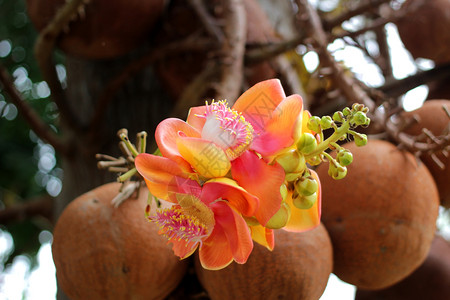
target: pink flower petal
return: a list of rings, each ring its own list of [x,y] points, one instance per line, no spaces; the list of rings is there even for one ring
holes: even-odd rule
[[[259,207],[255,213],[255,216],[262,225],[265,225],[274,214],[280,209],[282,198],[280,192],[280,187],[286,177],[283,169],[279,164],[269,165],[261,159],[252,151],[245,151],[242,155],[233,161],[231,169],[232,178],[236,180],[240,186],[258,198],[260,202]]]
[[[186,122],[194,128],[200,132],[202,132],[203,127],[206,121],[206,118],[202,117],[198,117],[204,115],[206,111],[206,106],[197,106],[199,107],[194,107],[190,108]]]
[[[273,112],[279,104],[286,96],[279,80],[277,79],[271,79],[256,84],[241,95],[234,104],[232,108],[237,111],[242,113],[246,121],[250,122],[256,132],[262,131],[270,118]]]

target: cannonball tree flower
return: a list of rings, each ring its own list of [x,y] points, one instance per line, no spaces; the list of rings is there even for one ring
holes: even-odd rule
[[[173,252],[182,259],[191,255],[198,247],[200,262],[205,269],[220,269],[225,267],[233,261],[242,264],[246,262],[253,248],[253,244],[249,228],[242,215],[253,215],[259,204],[259,200],[240,187],[232,180],[228,178],[222,178],[212,179],[200,186],[197,181],[176,176],[171,177],[167,190],[167,200],[173,203],[169,208],[159,208],[151,215],[149,206],[147,210],[148,218],[159,226],[161,234],[167,237],[169,242],[173,244]],[[146,178],[153,178],[153,170],[147,168],[148,156],[144,155],[136,157],[139,172]],[[168,174],[164,175],[168,177],[172,175]]]

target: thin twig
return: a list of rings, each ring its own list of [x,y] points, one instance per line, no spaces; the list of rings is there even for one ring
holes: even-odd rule
[[[190,4],[197,14],[205,29],[210,35],[214,37],[216,41],[220,44],[222,43],[224,39],[224,35],[222,31],[218,28],[217,23],[217,22],[208,12],[205,5],[202,0],[189,0]]]
[[[69,146],[61,140],[59,136],[55,134],[51,127],[44,123],[42,119],[30,105],[23,99],[21,94],[17,90],[14,86],[13,82],[4,66],[0,64],[0,82],[2,82],[3,87],[5,91],[9,96],[12,103],[15,104],[19,111],[21,116],[23,117],[31,128],[41,139],[50,144],[54,147],[57,152],[63,155],[68,155],[69,151]]]
[[[74,129],[80,129],[80,124],[72,111],[67,105],[65,94],[57,76],[56,70],[53,64],[52,57],[53,50],[56,44],[57,39],[63,31],[77,15],[79,10],[86,4],[90,2],[90,0],[73,0],[71,1],[67,1],[60,10],[58,10],[54,17],[40,33],[36,41],[34,49],[36,58],[44,79],[50,87],[52,98],[56,104],[60,113],[63,117],[62,119]]]
[[[223,18],[224,24],[224,37],[225,37],[222,49],[223,56],[219,58],[221,65],[221,77],[217,92],[217,99],[228,99],[231,105],[238,97],[241,91],[241,86],[243,75],[243,67],[246,39],[246,14],[243,0],[226,0],[224,3],[224,14]]]
[[[362,14],[371,10],[372,9],[377,7],[384,3],[392,1],[390,0],[367,0],[365,1],[361,1],[362,3],[359,2],[359,6],[358,6],[335,17],[324,21],[323,24],[324,29],[328,31],[334,27],[339,25],[355,16]]]
[[[303,41],[304,37],[299,36],[293,39],[279,42],[273,42],[256,45],[247,45],[247,49],[245,53],[245,65],[250,65],[262,62],[272,58],[290,50],[294,49]]]

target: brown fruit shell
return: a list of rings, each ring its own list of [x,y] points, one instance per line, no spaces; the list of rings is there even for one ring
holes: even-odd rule
[[[398,150],[393,144],[378,140],[370,140],[366,146],[358,147],[352,142],[343,146],[352,152],[354,157],[352,164],[348,166],[348,174],[344,179],[335,180],[328,176],[328,164],[321,164],[317,170],[322,186],[322,220],[331,237],[334,253],[334,273],[342,280],[368,290],[381,289],[400,281],[416,269],[424,260],[429,250],[435,231],[439,205],[437,188],[431,175],[424,164],[419,164],[411,153]]]
[[[446,127],[448,135],[450,128],[450,120],[443,108],[445,105],[450,112],[450,100],[441,100],[429,100],[425,102],[422,107],[413,111],[403,113],[403,118],[412,118],[415,114],[419,122],[412,125],[404,130],[406,133],[416,136],[421,134],[423,128],[426,128],[432,132],[436,137],[445,134]],[[437,185],[439,193],[441,205],[447,208],[450,208],[450,156],[445,157],[442,153],[436,153],[436,155],[441,162],[445,165],[445,169],[441,169],[433,160],[430,155],[425,154],[420,157],[433,176]]]
[[[204,270],[197,258],[196,263],[196,271],[200,281],[212,300],[246,299],[250,300],[271,299],[305,299],[317,300],[325,290],[332,267],[332,253],[331,242],[324,226],[320,225],[313,230],[301,233],[288,232],[281,229],[275,231],[275,249],[271,252],[264,247],[255,243],[254,249],[246,263],[241,265],[234,262],[222,270]]]
[[[111,201],[117,194],[120,184],[116,183],[111,183],[99,187],[73,200],[65,209],[59,219],[54,230],[54,238],[52,248],[58,282],[60,286],[70,299],[164,299],[178,284],[186,272],[187,266],[187,261],[180,261],[173,253],[165,238],[158,234],[157,226],[148,222],[144,213],[148,192],[146,188],[141,188],[138,199],[130,198],[116,208],[111,205]]]
[[[415,271],[409,276],[400,282],[386,289],[374,291],[357,290],[355,300],[421,300],[425,299],[442,300],[446,300],[450,299],[450,243],[440,236],[436,236],[433,241],[430,251],[424,263]]]

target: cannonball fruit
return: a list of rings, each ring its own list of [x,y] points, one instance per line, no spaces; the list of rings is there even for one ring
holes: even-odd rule
[[[165,238],[159,235],[157,227],[147,221],[144,211],[147,201],[148,192],[146,188],[141,188],[138,199],[130,198],[116,208],[112,206],[111,201],[117,194],[120,186],[118,183],[110,183],[99,187],[79,197],[71,202],[62,213],[54,229],[54,236],[52,249],[58,283],[69,299],[164,299],[178,284],[187,270],[187,261],[180,261],[173,253]]]
[[[450,299],[450,242],[445,240],[443,237],[437,235],[433,241],[430,252],[422,265],[409,276],[400,282],[385,289],[374,291],[357,290],[355,300],[421,300],[425,299],[442,300],[446,300]]]
[[[401,10],[405,14],[394,23],[397,25],[400,37],[405,46],[415,58],[425,58],[434,60],[436,64],[441,64],[450,62],[450,53],[449,49],[450,41],[450,13],[450,0],[408,0],[402,5]]]
[[[126,54],[147,40],[153,28],[163,11],[165,0],[85,0],[80,8],[74,12],[73,19],[65,28],[58,40],[58,46],[68,54],[88,59],[103,59],[114,58]],[[67,1],[61,0],[27,0],[27,10],[31,20],[40,32],[50,22]]]
[[[416,136],[421,134],[424,127],[436,136],[450,133],[450,120],[443,108],[445,106],[450,112],[450,100],[429,100],[424,102],[423,106],[413,111],[402,113],[405,119],[413,117],[415,115],[417,116],[418,122],[405,129],[406,133]],[[438,188],[441,204],[441,205],[450,209],[450,156],[445,156],[440,152],[436,154],[437,158],[442,162],[445,168],[441,169],[432,158],[430,154],[425,153],[420,157],[430,171],[434,178]]]
[[[271,252],[258,244],[254,244],[254,249],[246,263],[241,265],[234,262],[223,269],[214,271],[203,269],[199,261],[196,261],[196,271],[200,281],[212,300],[223,300],[246,299],[250,300],[271,299],[305,299],[318,300],[324,291],[332,268],[332,252],[330,239],[323,225],[310,231],[299,233],[289,232],[282,229],[275,230],[275,249]]]
[[[330,235],[332,241],[334,254],[334,273],[342,280],[366,290],[382,289],[403,279],[416,269],[425,259],[434,236],[439,207],[439,198],[437,189],[433,179],[425,165],[417,161],[411,153],[398,150],[392,143],[379,140],[370,140],[365,147],[357,147],[353,142],[342,145],[353,153],[353,163],[348,166],[348,174],[344,179],[335,180],[328,176],[328,164],[321,164],[317,171],[322,183],[322,220]]]

